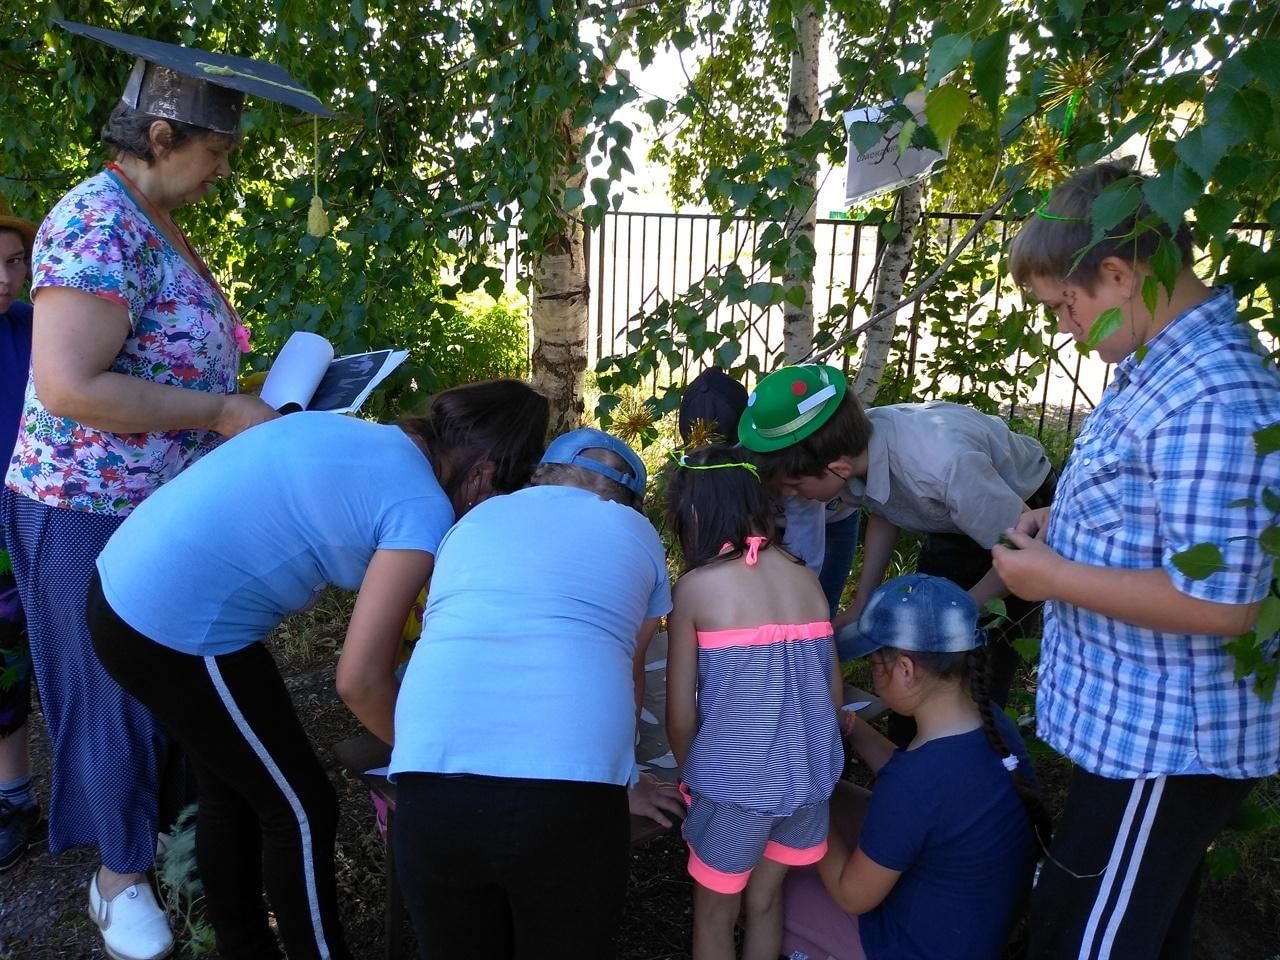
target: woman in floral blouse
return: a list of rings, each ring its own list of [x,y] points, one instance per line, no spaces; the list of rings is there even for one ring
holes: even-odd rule
[[[113,958],[151,960],[172,950],[172,934],[145,878],[156,851],[159,783],[166,743],[151,714],[108,676],[95,656],[85,624],[85,599],[96,556],[113,531],[143,499],[221,441],[278,415],[258,398],[235,393],[242,352],[248,349],[247,333],[222,290],[172,217],[176,210],[199,201],[230,171],[229,156],[238,141],[243,91],[193,77],[183,59],[216,62],[214,55],[65,23],[66,28],[139,55],[130,83],[101,133],[112,159],[101,172],[76,186],[57,203],[38,232],[32,258],[33,328],[32,373],[0,505],[29,627],[31,653],[54,756],[48,838],[54,855],[79,844],[97,846],[102,864],[89,883],[89,906]]]

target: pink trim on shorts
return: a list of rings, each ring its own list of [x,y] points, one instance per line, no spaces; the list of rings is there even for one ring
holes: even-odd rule
[[[755,627],[705,631],[697,631],[697,643],[700,648],[717,648],[737,646],[767,645],[777,643],[832,638],[834,631],[830,621],[818,621],[805,624],[765,624]]]
[[[792,867],[805,866],[816,863],[822,859],[827,851],[828,843],[825,837],[820,843],[812,847],[800,849],[789,847],[772,840],[768,841],[763,852],[763,857],[777,863]]]
[[[714,892],[726,895],[739,894],[747,887],[752,871],[748,870],[740,873],[727,873],[716,870],[701,860],[690,845],[688,864],[688,872],[697,883]]]

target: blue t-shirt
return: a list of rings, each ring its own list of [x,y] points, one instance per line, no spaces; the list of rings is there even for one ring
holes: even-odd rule
[[[0,446],[4,448],[1,463],[7,468],[19,426],[28,377],[31,351],[33,307],[25,302],[14,301],[7,312],[0,315]]]
[[[140,634],[180,652],[201,656],[226,654],[262,640],[285,617],[306,607],[327,584],[357,591],[375,550],[416,550],[434,554],[455,515],[424,454],[400,428],[322,412],[301,412],[258,425],[224,443],[147,498],[114,533],[96,562],[111,609]]]
[[[870,960],[989,960],[1000,955],[1012,914],[1029,891],[1036,852],[1030,821],[1005,769],[981,730],[931,741],[916,749],[896,751],[877,776],[860,836],[860,847],[876,864],[903,872],[886,900],[858,919],[862,947]],[[1032,768],[1013,724],[997,709],[995,718],[1007,744],[1015,748],[1024,772]]]
[[[397,701],[391,773],[433,772],[618,784],[628,784],[634,775],[635,709],[632,668],[637,634],[643,622],[671,611],[670,587],[662,545],[652,525],[639,511],[571,486],[536,486],[481,503],[454,526],[440,546],[420,640],[412,655]]]

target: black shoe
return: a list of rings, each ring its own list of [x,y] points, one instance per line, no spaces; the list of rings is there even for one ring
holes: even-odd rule
[[[4,872],[21,861],[28,849],[38,839],[38,827],[40,819],[40,808],[35,802],[27,806],[19,807],[4,799],[0,799],[0,872]]]

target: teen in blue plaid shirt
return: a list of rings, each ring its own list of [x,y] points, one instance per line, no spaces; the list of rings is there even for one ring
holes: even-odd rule
[[[1232,292],[1208,288],[1192,273],[1189,230],[1133,233],[1135,220],[1152,216],[1145,204],[1076,262],[1092,238],[1089,215],[1094,197],[1119,180],[1138,193],[1142,180],[1116,164],[1102,164],[1080,171],[1053,193],[1044,214],[1031,217],[1009,251],[1013,277],[1057,316],[1060,327],[1082,343],[1103,311],[1119,307],[1125,322],[1097,348],[1103,359],[1117,364],[1112,382],[1082,428],[1050,509],[1025,514],[1010,536],[1017,549],[994,548],[994,568],[1019,597],[1047,600],[1037,702],[1038,734],[1075,763],[1063,813],[1032,901],[1031,957],[1136,960],[1190,956],[1191,924],[1205,849],[1239,807],[1256,780],[1280,770],[1280,697],[1266,703],[1252,688],[1252,676],[1236,680],[1226,641],[1251,629],[1272,579],[1272,563],[1256,540],[1272,520],[1263,506],[1231,506],[1280,488],[1280,455],[1258,456],[1253,431],[1280,421],[1280,376],[1248,326],[1238,321]],[[1184,264],[1171,293],[1160,287],[1154,312],[1145,308],[1141,292],[1150,259],[1160,242],[1175,244]],[[1224,567],[1205,579],[1190,580],[1173,565],[1174,555],[1204,541],[1221,548]]]

